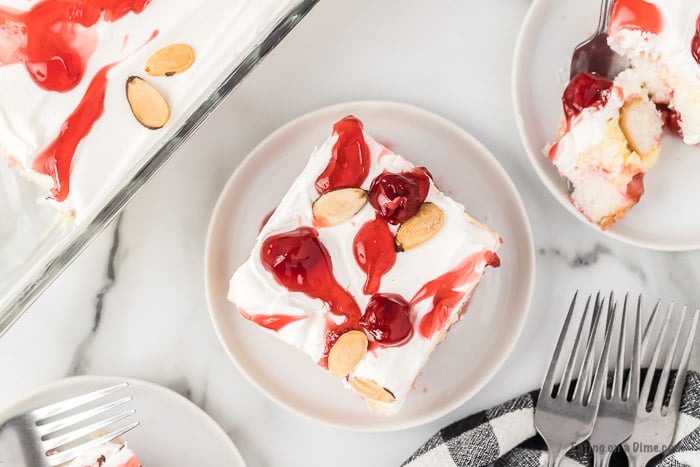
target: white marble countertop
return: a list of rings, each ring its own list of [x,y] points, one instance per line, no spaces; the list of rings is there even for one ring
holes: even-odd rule
[[[0,407],[48,382],[76,374],[104,374],[140,378],[167,386],[188,397],[212,416],[232,438],[250,466],[317,465],[378,466],[397,465],[441,426],[538,386],[571,295],[576,288],[588,291],[613,287],[694,304],[698,302],[696,288],[700,266],[699,253],[668,254],[640,250],[609,239],[582,224],[562,208],[544,188],[529,165],[517,133],[510,95],[510,68],[516,35],[530,1],[526,0],[488,1],[322,1],[313,11],[216,112],[124,210],[121,216],[65,271],[0,342]],[[513,354],[483,391],[451,414],[419,428],[384,434],[367,434],[341,431],[304,419],[276,405],[253,387],[227,357],[210,324],[204,292],[203,267],[204,241],[210,214],[222,186],[243,157],[270,132],[300,114],[335,102],[381,98],[416,104],[452,120],[481,140],[504,166],[522,194],[533,228],[537,260],[535,291],[527,324]]]

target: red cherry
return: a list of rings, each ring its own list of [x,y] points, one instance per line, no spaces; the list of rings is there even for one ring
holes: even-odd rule
[[[562,98],[564,110],[567,119],[579,114],[586,108],[595,107],[600,108],[608,101],[613,85],[613,81],[594,73],[580,73],[574,76],[565,90]]]
[[[683,138],[683,134],[682,129],[680,125],[681,121],[681,117],[679,113],[674,109],[669,108],[667,104],[657,104],[657,108],[661,113],[664,124],[664,128],[671,132],[677,134],[681,138]]]
[[[395,173],[384,173],[376,177],[371,184],[369,192],[369,201],[379,216],[394,225],[400,224],[416,214],[427,196],[430,184],[429,173],[425,168],[416,168],[409,172]]]
[[[411,306],[401,295],[390,293],[380,293],[372,296],[367,306],[364,314],[360,322],[375,341],[385,346],[398,346],[407,342],[413,336],[413,324],[411,321]]]

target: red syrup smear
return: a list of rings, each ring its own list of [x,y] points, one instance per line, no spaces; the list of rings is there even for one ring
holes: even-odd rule
[[[700,64],[700,14],[696,21],[696,31],[691,41],[691,53],[698,64]]]
[[[48,91],[66,92],[76,87],[83,78],[88,61],[97,47],[98,38],[95,31],[91,29],[100,19],[109,22],[118,20],[130,12],[139,13],[146,7],[150,0],[44,0],[25,12],[0,7],[0,55],[3,65],[22,62],[33,81],[40,87]]]
[[[267,224],[270,219],[274,213],[275,213],[276,209],[272,209],[263,219],[261,223],[259,228],[258,233],[260,233]]]
[[[353,250],[356,261],[367,277],[362,291],[367,295],[378,293],[382,276],[388,272],[394,266],[396,259],[396,252],[394,236],[385,220],[378,218],[367,222],[360,228],[353,241]]]
[[[66,119],[58,135],[35,159],[33,163],[33,170],[48,175],[54,180],[54,186],[51,190],[52,197],[57,201],[64,201],[69,192],[70,184],[70,172],[72,160],[78,145],[91,130],[94,124],[103,114],[108,72],[115,64],[111,64],[100,69],[91,82],[83,98],[71,115]]]
[[[653,4],[644,0],[615,0],[612,12],[609,30],[609,34],[613,35],[624,29],[644,31],[653,34],[659,34],[663,28],[663,18],[658,8]]]
[[[332,156],[327,167],[317,179],[315,185],[317,192],[322,194],[335,189],[353,187],[360,187],[367,177],[369,172],[371,161],[369,148],[364,140],[362,122],[354,116],[348,116],[334,124],[334,132],[338,137],[332,151]]]
[[[308,316],[302,315],[296,315],[272,314],[268,315],[266,314],[250,315],[242,309],[239,309],[240,314],[246,319],[253,322],[262,327],[278,332],[279,330],[292,323],[308,318]]]
[[[361,312],[353,297],[344,288],[339,285],[334,276],[330,255],[319,239],[317,231],[310,227],[302,226],[292,231],[271,236],[264,240],[260,253],[261,261],[265,269],[270,272],[276,281],[290,291],[303,293],[312,298],[320,299],[328,305],[331,313],[346,319],[338,325],[330,316],[327,317],[326,342],[324,353],[318,364],[327,368],[327,358],[331,348],[340,335],[351,329],[361,329],[359,324]]]
[[[452,270],[425,284],[416,294],[409,303],[413,306],[432,297],[432,309],[421,318],[418,326],[419,334],[426,339],[432,338],[436,332],[444,328],[452,311],[464,298],[465,292],[453,290],[476,280],[479,275],[476,271],[476,267],[484,260],[489,265],[495,267],[500,266],[500,259],[493,251],[482,251],[468,257]]]
[[[626,196],[630,199],[635,202],[635,203],[639,201],[645,190],[643,181],[644,177],[644,173],[637,173],[627,185]]]

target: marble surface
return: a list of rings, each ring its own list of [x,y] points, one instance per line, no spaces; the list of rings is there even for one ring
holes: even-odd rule
[[[517,134],[510,97],[510,68],[516,35],[530,1],[489,2],[357,0],[350,2],[322,1],[301,25],[251,75],[125,209],[120,217],[65,271],[0,342],[0,407],[42,385],[73,374],[104,374],[140,378],[170,387],[194,401],[214,418],[232,438],[250,466],[331,465],[396,466],[435,431],[450,422],[538,386],[572,292],[615,288],[696,305],[700,257],[698,253],[671,254],[645,251],[609,239],[582,225],[559,205],[544,188],[529,165]],[[524,199],[532,225],[537,253],[536,285],[528,321],[513,354],[485,389],[457,410],[425,426],[393,433],[367,434],[336,430],[300,417],[280,407],[257,391],[229,361],[216,337],[207,312],[203,280],[204,241],[209,217],[221,188],[239,162],[267,134],[294,117],[327,104],[360,99],[388,99],[419,105],[450,119],[481,140],[508,171]]]

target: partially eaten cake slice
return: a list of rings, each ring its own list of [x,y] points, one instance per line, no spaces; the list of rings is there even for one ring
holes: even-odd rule
[[[568,180],[572,202],[588,219],[604,229],[609,227],[639,201],[644,192],[643,177],[647,170],[654,165],[658,158],[662,128],[662,119],[654,104],[650,100],[646,92],[631,74],[624,72],[613,81],[595,74],[583,73],[575,76],[568,85],[562,97],[565,118],[562,123],[559,136],[548,150],[548,156],[563,177]]]
[[[496,252],[502,241],[498,235],[466,214],[463,206],[438,190],[426,168],[416,167],[373,139],[357,118],[349,116],[337,122],[330,138],[312,153],[307,164],[262,229],[247,261],[232,275],[228,297],[236,304],[242,316],[309,355],[317,364],[339,377],[376,409],[389,414],[398,411],[435,346],[444,339],[451,325],[460,319],[487,266],[498,266],[500,262]]]
[[[546,151],[562,176],[568,180],[573,204],[592,222],[604,229],[608,228],[638,202],[644,191],[643,175],[656,163],[659,155],[661,135],[664,128],[681,137],[687,145],[700,144],[700,3],[695,0],[615,0],[608,32],[608,43],[612,49],[629,60],[629,67],[611,80],[594,74],[582,73],[572,77],[563,95],[564,115],[559,134],[553,144]]]

